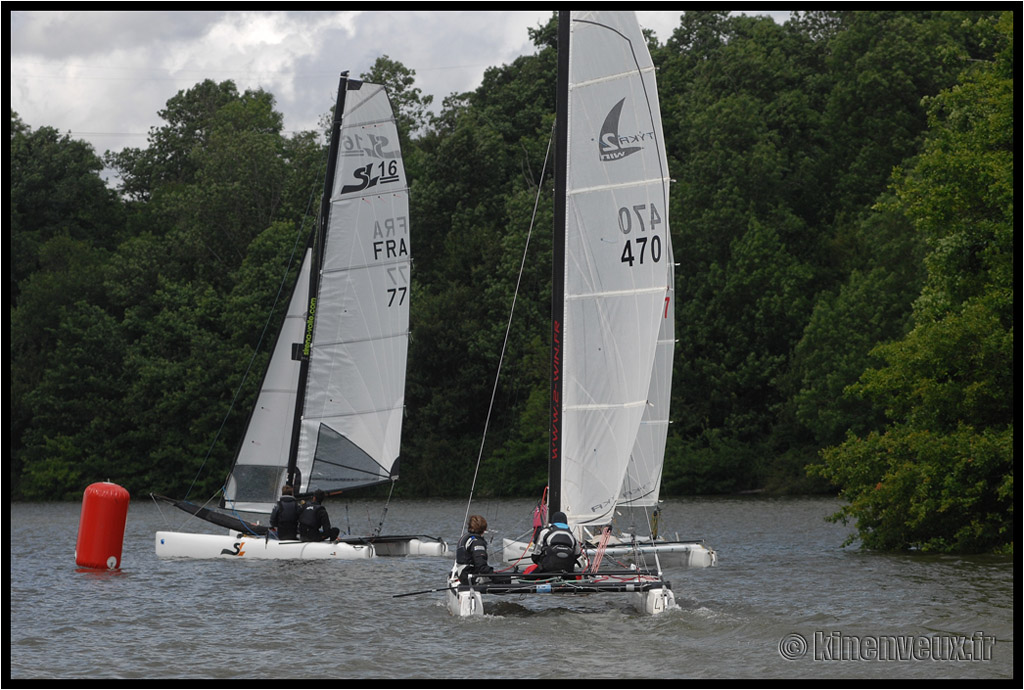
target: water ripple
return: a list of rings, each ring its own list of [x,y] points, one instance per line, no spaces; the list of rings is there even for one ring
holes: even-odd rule
[[[489,598],[482,618],[463,620],[448,616],[442,591],[394,599],[393,595],[442,587],[451,559],[417,558],[343,562],[169,561],[155,558],[153,534],[167,526],[167,515],[143,499],[131,505],[120,572],[79,570],[73,560],[80,506],[73,504],[13,505],[10,567],[10,676],[14,679],[285,679],[290,682],[319,679],[543,678],[562,671],[567,657],[583,679],[676,678],[936,678],[981,679],[1014,677],[1013,559],[870,554],[841,546],[848,530],[823,520],[838,507],[831,499],[704,499],[665,502],[662,515],[663,533],[705,537],[721,555],[716,569],[667,572],[676,593],[677,608],[655,618],[636,615],[619,596]],[[971,635],[980,630],[997,640],[990,660],[974,662],[884,663],[783,658],[779,645],[791,634],[813,641],[815,632],[855,635]],[[388,528],[393,533],[431,533],[456,543],[466,508],[459,501],[392,502]],[[527,529],[531,502],[506,500],[488,507],[487,519],[498,532],[491,543]],[[330,507],[336,523],[376,523],[380,502],[357,501]],[[67,526],[55,535],[52,524]]]

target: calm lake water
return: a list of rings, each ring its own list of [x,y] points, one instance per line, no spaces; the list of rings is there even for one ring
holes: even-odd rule
[[[667,570],[679,608],[657,617],[638,616],[620,594],[573,598],[485,598],[485,617],[459,620],[448,615],[441,592],[394,598],[398,594],[443,587],[450,558],[380,558],[368,561],[307,562],[159,560],[154,553],[154,533],[159,529],[210,531],[181,512],[136,495],[129,510],[120,572],[79,570],[74,561],[80,503],[14,504],[11,509],[9,671],[11,679],[288,679],[475,678],[482,685],[501,685],[501,679],[580,677],[590,680],[661,678],[816,679],[1011,679],[1014,665],[1014,564],[1011,558],[871,554],[841,544],[851,529],[824,521],[839,505],[832,499],[719,498],[665,501],[661,534],[704,539],[719,552],[719,566],[701,570]],[[445,538],[454,549],[467,507],[459,501],[391,502],[384,534],[425,533]],[[529,527],[530,501],[476,502],[472,510],[488,517],[491,543],[518,536]],[[358,534],[370,534],[382,515],[383,501],[328,502],[333,522]]]

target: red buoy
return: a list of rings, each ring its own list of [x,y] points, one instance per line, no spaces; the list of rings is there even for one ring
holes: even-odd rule
[[[76,550],[76,563],[83,567],[113,570],[118,569],[120,565],[127,512],[130,498],[127,490],[115,484],[107,482],[100,482],[89,485],[84,493]]]

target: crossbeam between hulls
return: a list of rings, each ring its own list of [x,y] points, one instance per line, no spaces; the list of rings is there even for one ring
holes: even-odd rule
[[[458,592],[475,592],[498,595],[509,594],[580,594],[599,593],[646,592],[661,589],[671,589],[670,583],[657,577],[640,575],[634,570],[606,571],[596,574],[549,573],[519,574],[513,576],[513,581],[508,583],[486,582],[474,582],[472,575],[470,583],[450,586],[452,590]],[[489,580],[495,575],[480,576]]]
[[[605,593],[640,593],[663,589],[670,589],[669,583],[659,580],[626,582],[602,582],[576,583],[567,581],[507,584],[484,583],[453,586],[452,589],[457,592],[478,592],[482,594],[501,595],[528,594],[582,594]]]

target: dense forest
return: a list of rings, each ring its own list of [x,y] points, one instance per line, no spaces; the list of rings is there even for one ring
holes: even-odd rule
[[[648,36],[656,65],[673,186],[670,218],[677,265],[677,344],[664,495],[765,491],[775,493],[840,492],[844,507],[833,519],[854,521],[869,548],[961,551],[1012,550],[1014,425],[1014,13],[943,11],[797,12],[782,26],[766,18],[687,11],[668,40]],[[90,482],[110,479],[135,493],[208,498],[224,481],[276,329],[296,249],[313,226],[327,153],[322,131],[286,136],[272,94],[207,80],[170,97],[145,147],[98,155],[88,144],[10,113],[11,324],[10,495],[17,500],[76,500]],[[363,78],[385,82],[398,109],[412,198],[411,341],[399,493],[409,496],[466,496],[480,455],[477,496],[540,496],[545,483],[547,325],[553,183],[542,173],[555,110],[556,34],[553,22],[531,31],[536,53],[488,70],[478,90],[449,96],[438,109],[415,85],[415,70],[383,56]],[[537,192],[541,198],[492,419],[481,454],[485,418]],[[102,181],[104,167],[117,172],[116,189]]]

